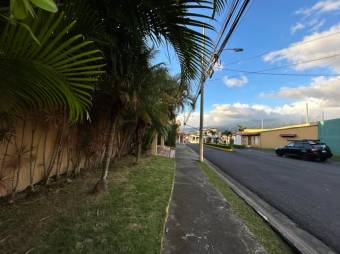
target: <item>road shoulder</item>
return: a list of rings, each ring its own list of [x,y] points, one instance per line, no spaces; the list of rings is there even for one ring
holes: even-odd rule
[[[279,233],[285,239],[300,252],[306,254],[336,254],[333,250],[308,232],[302,229],[291,220],[285,215],[275,208],[270,205],[254,193],[234,179],[221,170],[215,165],[211,162],[205,159],[205,161],[226,184],[236,193]],[[190,148],[193,153],[197,153]]]

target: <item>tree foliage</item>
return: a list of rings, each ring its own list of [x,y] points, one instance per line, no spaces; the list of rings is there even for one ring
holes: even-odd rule
[[[75,156],[66,160],[71,161],[75,172],[80,170],[81,154],[86,155],[85,161],[97,160],[93,164],[103,168],[103,180],[106,176],[111,159],[120,156],[123,150],[135,150],[138,159],[142,147],[147,148],[154,134],[175,136],[176,126],[176,113],[192,102],[190,83],[192,79],[200,78],[201,66],[211,53],[212,41],[200,32],[202,28],[213,29],[209,21],[226,6],[227,0],[58,0],[11,0],[0,4],[0,114],[18,116],[43,113],[48,116],[60,115],[56,124],[58,133],[55,148],[49,161],[47,179],[55,167],[59,175],[63,153],[63,149],[67,149],[68,157]],[[182,71],[177,75],[171,76],[163,64],[152,64],[156,48],[163,45],[173,47]],[[44,145],[47,139],[50,127],[45,127]],[[44,165],[48,159],[44,154]],[[66,119],[73,125],[66,124]],[[94,144],[97,139],[100,144]]]

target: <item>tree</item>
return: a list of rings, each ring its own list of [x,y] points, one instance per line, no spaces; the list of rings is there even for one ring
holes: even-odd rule
[[[0,111],[16,115],[43,109],[47,113],[61,112],[69,119],[68,124],[72,123],[78,139],[82,138],[81,134],[86,122],[92,127],[102,125],[96,132],[105,132],[106,140],[101,158],[102,175],[98,186],[105,186],[109,166],[113,158],[120,155],[124,149],[134,147],[136,151],[136,160],[139,160],[143,148],[148,142],[149,133],[168,133],[169,125],[174,124],[177,109],[192,101],[190,94],[190,79],[199,78],[202,56],[210,56],[212,48],[211,40],[200,32],[200,28],[214,29],[206,23],[226,5],[226,0],[164,1],[152,0],[90,0],[84,1],[78,0],[58,1],[56,6],[52,0],[12,0],[10,8],[0,8],[0,73],[6,73],[0,82]],[[170,45],[176,51],[181,67],[181,73],[176,77],[171,77],[162,65],[151,66],[153,48],[162,44]],[[58,143],[62,145],[65,125],[60,126]],[[197,8],[211,10],[211,15],[197,14]],[[77,139],[78,148],[80,144],[89,144]],[[48,168],[49,173],[54,163],[53,159]],[[56,155],[61,154],[59,144]],[[53,15],[49,12],[56,12],[58,7],[59,12]],[[114,148],[119,145],[118,153]]]
[[[246,126],[241,125],[237,125],[238,131],[244,131],[246,128]]]
[[[0,71],[2,75],[0,83],[0,112],[20,113],[43,109],[51,111],[60,110],[65,110],[71,122],[83,119],[84,115],[91,105],[91,96],[95,83],[103,72],[103,57],[100,51],[93,46],[93,42],[85,40],[81,34],[70,34],[75,22],[64,24],[63,19],[63,13],[56,15],[41,12],[37,13],[35,18],[28,18],[21,22],[31,26],[39,43],[38,45],[28,32],[22,26],[18,27],[7,22],[0,22]]]
[[[222,133],[222,135],[231,136],[232,134],[233,133],[229,130],[224,130]]]

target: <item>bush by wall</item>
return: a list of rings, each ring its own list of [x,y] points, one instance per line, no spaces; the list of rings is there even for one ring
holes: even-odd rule
[[[204,143],[207,145],[216,147],[226,149],[233,149],[231,148],[240,149],[244,149],[245,147],[245,145],[237,145],[233,144],[235,145],[218,144],[208,143]]]

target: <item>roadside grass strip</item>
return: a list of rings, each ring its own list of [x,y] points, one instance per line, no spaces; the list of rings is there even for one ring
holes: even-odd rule
[[[221,150],[227,152],[232,152],[235,150],[231,148],[226,148],[215,146],[208,144],[206,144],[204,145],[215,149]]]
[[[226,151],[230,150],[228,151],[233,151],[235,149],[244,149],[247,147],[244,145],[235,145],[237,144],[230,145],[222,144],[208,143],[203,144],[211,147],[225,149]]]
[[[95,195],[89,193],[98,179],[101,171],[83,171],[82,175],[70,183],[65,183],[49,187],[45,192],[41,191],[34,196],[18,201],[12,205],[0,207],[0,252],[4,254],[9,253],[122,253],[160,253],[163,232],[166,214],[173,182],[175,167],[175,160],[159,156],[143,158],[136,166],[132,157],[127,157],[116,163],[112,167],[109,175],[107,192]]]
[[[340,155],[333,155],[334,156],[330,159],[337,161],[340,161]]]
[[[206,175],[211,183],[224,197],[230,205],[232,207],[232,211],[240,218],[247,227],[251,233],[255,236],[256,240],[265,248],[268,253],[273,254],[281,254],[296,253],[267,223],[242,199],[222,180],[218,176],[208,165],[204,163],[198,162],[199,166]]]

